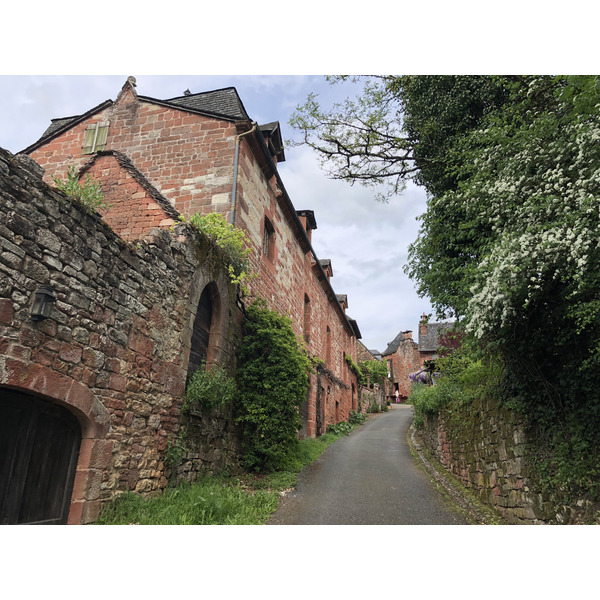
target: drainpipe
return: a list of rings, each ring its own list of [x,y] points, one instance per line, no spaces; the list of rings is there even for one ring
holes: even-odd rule
[[[240,140],[241,138],[254,132],[257,127],[257,123],[253,122],[252,128],[248,131],[243,133],[236,136],[235,147],[234,165],[233,184],[232,192],[231,209],[231,215],[230,220],[231,226],[235,224],[236,197],[237,193],[237,176],[238,172],[239,152]]]

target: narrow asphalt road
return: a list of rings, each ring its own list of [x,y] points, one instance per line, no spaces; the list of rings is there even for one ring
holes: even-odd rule
[[[420,525],[469,524],[462,516],[451,512],[425,472],[418,468],[407,444],[406,435],[412,419],[412,407],[407,405],[394,405],[389,412],[373,416],[356,430],[327,448],[321,457],[301,473],[296,488],[282,499],[278,508],[266,524],[272,525]]]

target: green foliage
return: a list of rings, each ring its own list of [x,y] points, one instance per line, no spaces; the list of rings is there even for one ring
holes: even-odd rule
[[[245,283],[251,276],[249,257],[251,253],[251,245],[244,231],[229,224],[221,213],[211,213],[204,215],[195,212],[190,218],[190,224],[196,229],[205,235],[224,251],[228,264],[230,281],[234,284],[239,284],[243,287]],[[181,220],[186,220],[182,216]]]
[[[377,413],[381,412],[381,408],[379,404],[375,401],[374,400],[368,408],[367,407],[367,412],[370,413]]]
[[[165,465],[168,467],[173,468],[177,466],[181,463],[183,456],[187,453],[188,449],[185,444],[184,440],[184,436],[181,434],[174,438],[169,437],[167,441],[167,448],[165,454]]]
[[[485,360],[475,358],[465,350],[457,350],[444,358],[436,359],[436,369],[440,372],[433,385],[426,385],[422,383],[413,383],[408,401],[414,406],[416,427],[422,426],[424,417],[436,414],[444,408],[451,410],[470,404],[474,399],[494,398],[498,400],[502,397],[502,385],[503,369],[500,361],[489,358]]]
[[[112,206],[105,202],[101,182],[97,180],[93,180],[88,172],[83,182],[80,180],[77,168],[71,165],[67,171],[67,176],[65,181],[53,176],[53,181],[57,188],[63,192],[69,197],[75,200],[84,206],[88,211],[103,210]]]
[[[409,179],[434,192],[451,188],[457,184],[448,167],[448,161],[454,138],[475,126],[490,109],[503,103],[505,91],[494,84],[491,78],[479,76],[373,76],[369,77],[329,77],[330,83],[348,86],[350,98],[327,109],[320,106],[314,94],[309,95],[304,105],[298,107],[290,120],[290,125],[303,134],[300,143],[313,147],[330,177],[368,185],[387,184],[389,193],[375,196],[380,200],[401,192]]]
[[[183,411],[196,410],[208,411],[221,406],[232,403],[237,394],[237,386],[234,378],[228,376],[226,372],[220,367],[215,365],[207,370],[204,360],[199,369],[194,372],[190,377],[187,383],[183,407]]]
[[[360,367],[356,364],[351,356],[345,353],[345,360],[350,370],[355,374],[357,378],[359,383],[363,385],[366,383],[366,378]]]
[[[504,103],[485,114],[475,127],[454,138],[447,165],[458,185],[430,196],[419,238],[409,252],[409,274],[418,280],[419,293],[430,296],[437,311],[463,315],[466,329],[481,347],[499,357],[504,366],[502,393],[526,414],[532,429],[539,431],[540,472],[548,473],[547,481],[556,488],[594,491],[590,474],[598,470],[594,456],[600,456],[600,246],[600,213],[597,206],[600,199],[600,107],[599,80],[597,76],[533,77],[496,77],[488,79],[503,92]]]
[[[265,471],[277,468],[297,443],[297,432],[301,426],[299,407],[305,399],[308,388],[308,374],[311,368],[310,360],[295,335],[289,318],[267,308],[266,303],[259,299],[248,307],[243,323],[243,342],[239,351],[237,377],[240,398],[236,404],[236,423],[241,425],[243,433],[243,464],[248,470]]]
[[[388,373],[387,370],[387,365],[384,361],[374,360],[369,360],[365,361],[361,361],[358,366],[363,375],[363,380],[361,380],[361,385],[366,385],[367,374],[370,380],[371,385],[376,384],[383,385],[383,383],[387,378]]]
[[[352,425],[357,425],[362,423],[366,420],[366,416],[363,414],[353,410],[351,410],[349,414],[348,422]]]
[[[276,492],[257,490],[250,493],[240,486],[229,485],[220,478],[213,476],[207,476],[192,485],[184,481],[176,487],[168,488],[161,496],[146,498],[132,492],[121,494],[102,511],[98,524],[181,525],[215,525],[219,524],[242,525],[263,523],[271,512],[275,510],[278,500]]]
[[[327,427],[327,433],[338,435],[347,435],[356,428],[347,421],[341,421],[335,424],[329,424]]]

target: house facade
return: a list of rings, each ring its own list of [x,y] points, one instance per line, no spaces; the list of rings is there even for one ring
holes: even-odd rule
[[[436,323],[429,323],[427,315],[423,314],[420,321],[419,328],[418,349],[420,357],[421,367],[428,361],[433,360],[438,357],[438,352],[441,344],[440,341],[441,337],[452,330],[455,326],[454,322],[448,323],[444,322]]]
[[[0,276],[0,412],[19,419],[24,428],[39,414],[58,431],[70,431],[71,446],[51,450],[54,463],[68,472],[63,488],[53,490],[61,499],[56,522],[82,523],[94,521],[102,504],[123,489],[153,494],[167,485],[166,456],[179,428],[181,403],[187,375],[203,362],[234,368],[243,308],[256,297],[265,298],[270,308],[290,316],[298,338],[303,339],[310,355],[320,359],[301,410],[304,436],[314,437],[358,408],[359,385],[345,357],[356,359],[359,326],[346,314],[348,299],[333,292],[331,261],[318,259],[310,242],[317,223],[312,210],[295,210],[277,171],[277,163],[285,160],[278,123],[258,124],[251,120],[234,88],[161,100],[138,95],[134,79],[129,78],[114,101],[107,101],[81,115],[53,120],[45,134],[17,157],[2,156],[0,175],[3,179]],[[211,252],[180,217],[217,212],[246,232],[252,245],[251,266],[257,277],[248,283],[249,291],[244,297],[208,259]],[[103,183],[104,199],[111,207],[93,216],[52,189],[54,177],[64,179],[70,167]],[[222,466],[235,452],[236,434],[225,421],[206,434],[207,445],[195,448],[192,460]],[[29,313],[32,294],[50,285],[56,295],[50,318],[36,323]],[[29,495],[25,474],[12,463],[6,467]],[[28,451],[40,446],[45,424],[28,444]],[[18,512],[25,506],[9,494],[3,497]],[[26,438],[16,436],[10,455],[19,456],[18,444]],[[10,522],[33,522],[27,516]],[[30,157],[32,166],[18,166]]]
[[[277,163],[286,160],[278,122],[259,125],[250,119],[234,87],[164,100],[137,95],[134,78],[129,78],[114,102],[108,101],[77,117],[54,120],[41,139],[24,151],[45,169],[45,180],[50,184],[53,177],[64,178],[70,165],[101,180],[106,200],[112,206],[102,217],[124,239],[132,241],[148,233],[153,227],[170,228],[180,215],[187,218],[196,213],[220,212],[229,222],[247,232],[253,251],[250,258],[253,272],[259,275],[249,283],[249,298],[260,296],[266,300],[270,308],[291,317],[297,335],[305,340],[309,354],[324,360],[324,367],[311,380],[310,392],[302,409],[304,426],[302,434],[311,437],[324,433],[328,424],[347,419],[350,410],[357,408],[357,383],[345,360],[346,354],[356,359],[356,340],[360,338],[358,324],[344,313],[348,303],[340,303],[331,285],[332,271],[330,260],[318,260],[311,244],[311,236],[317,225],[312,210],[295,210],[277,170]]]

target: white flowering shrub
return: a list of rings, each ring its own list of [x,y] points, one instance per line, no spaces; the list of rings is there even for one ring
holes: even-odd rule
[[[452,189],[429,199],[420,234],[409,255],[409,273],[417,279],[420,293],[429,295],[438,312],[462,316],[467,331],[480,347],[494,353],[504,368],[504,396],[513,398],[526,410],[532,427],[538,429],[544,475],[553,488],[575,493],[583,491],[600,500],[600,482],[589,474],[600,472],[600,93],[597,77],[571,77],[567,78],[529,77],[510,88],[511,100],[485,117],[479,126],[454,145],[448,165],[459,183]]]

